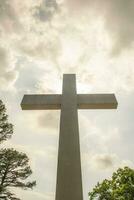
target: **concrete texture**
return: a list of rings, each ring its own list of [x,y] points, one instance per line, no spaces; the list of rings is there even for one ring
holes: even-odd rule
[[[63,92],[61,102],[61,107],[60,128],[60,132],[58,160],[57,181],[56,196],[56,200],[83,200],[82,189],[81,165],[80,158],[80,154],[79,135],[78,124],[77,103],[76,84],[75,75],[64,75],[63,80]]]
[[[21,106],[23,110],[38,110],[57,109],[61,109],[60,124],[59,148],[58,155],[57,177],[56,192],[56,200],[83,200],[82,183],[81,169],[80,152],[79,135],[78,120],[78,116],[77,109],[113,109],[117,108],[117,101],[114,94],[76,94],[76,79],[74,74],[65,74],[63,77],[63,94],[51,95],[25,95],[22,101]]]
[[[39,95],[34,95],[30,94],[32,95],[24,95],[22,102],[21,101],[21,106],[22,110],[43,110],[60,109],[61,107],[61,95],[41,95],[43,94]]]
[[[78,93],[77,98],[78,109],[116,109],[118,104],[116,98],[114,94],[79,94]]]
[[[62,95],[58,94],[52,95],[48,94],[43,95],[43,94],[34,95],[30,94],[32,95],[24,95],[21,105],[22,110],[54,110],[61,109],[61,101]],[[118,104],[116,98],[114,94],[78,94],[77,97],[77,108],[80,109],[116,109]]]

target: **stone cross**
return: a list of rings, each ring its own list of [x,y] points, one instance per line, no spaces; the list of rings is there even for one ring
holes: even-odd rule
[[[22,101],[21,106],[23,110],[40,110],[57,109],[61,109],[60,124],[59,149],[58,154],[57,179],[56,190],[56,200],[83,200],[82,184],[81,165],[80,152],[79,135],[78,120],[78,116],[77,109],[117,109],[117,102],[114,94],[76,94],[76,79],[75,74],[63,74],[63,91],[62,95],[58,94],[54,95],[47,94],[35,95],[25,95]]]

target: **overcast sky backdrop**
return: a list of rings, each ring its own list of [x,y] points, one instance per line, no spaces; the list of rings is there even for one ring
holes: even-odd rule
[[[30,159],[30,164],[33,171],[32,179],[37,179],[37,187],[32,191],[24,191],[16,190],[16,194],[24,200],[54,200],[56,183],[57,154],[58,150],[59,124],[60,111],[22,111],[20,107],[20,103],[24,94],[41,93],[61,93],[63,73],[76,73],[77,77],[77,91],[81,93],[115,93],[118,101],[119,105],[117,110],[89,110],[79,111],[79,121],[81,153],[84,200],[88,200],[88,192],[97,182],[110,177],[113,171],[120,167],[127,165],[134,168],[133,150],[134,132],[134,28],[133,24],[134,14],[134,0],[128,0],[56,0],[0,0],[0,97],[6,105],[9,117],[9,121],[14,124],[14,134],[11,140],[6,141],[3,146],[13,147],[20,151],[26,152]]]

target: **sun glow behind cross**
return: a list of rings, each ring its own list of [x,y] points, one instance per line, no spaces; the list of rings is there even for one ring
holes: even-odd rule
[[[81,52],[82,48],[80,43],[81,42],[73,38],[66,37],[61,40],[62,46],[61,54],[59,60],[59,62],[65,64],[63,65],[68,65],[72,66],[76,64],[78,61],[81,55]]]
[[[105,57],[108,53],[112,46],[112,42],[107,33],[104,27],[104,22],[102,19],[98,19],[91,22],[86,19],[80,19],[79,22],[76,18],[76,20],[71,22],[71,19],[68,19],[68,30],[63,30],[63,33],[61,33],[60,43],[61,47],[59,56],[58,57],[58,62],[59,66],[65,70],[63,73],[66,72],[66,68],[71,68],[70,74],[71,72],[72,74],[72,67],[75,73],[75,69],[81,67],[81,69],[85,68],[87,65],[89,68],[89,64],[91,64],[91,60],[95,60],[95,63],[100,66],[101,65],[100,60],[100,58],[98,61],[98,57]],[[70,24],[75,24],[76,29],[72,29],[74,28],[69,24],[70,21]],[[100,56],[97,55],[99,54]]]

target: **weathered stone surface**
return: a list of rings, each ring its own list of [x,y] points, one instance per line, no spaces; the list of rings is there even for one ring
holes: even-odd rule
[[[24,97],[21,104],[22,110],[46,110],[57,109],[61,109],[61,101],[62,95],[58,94],[52,95],[47,94],[43,95],[43,94],[34,95],[30,94],[32,95],[24,95]],[[78,94],[77,97],[77,108],[80,109],[116,109],[118,104],[116,98],[114,94]]]
[[[63,77],[63,94],[51,95],[25,95],[22,101],[21,106],[23,110],[38,110],[57,109],[61,109],[60,126],[59,148],[58,157],[57,177],[56,194],[56,200],[83,200],[82,183],[81,169],[80,152],[79,135],[78,120],[78,116],[77,109],[113,109],[117,108],[117,101],[114,94],[76,94],[76,79],[74,74],[65,74]]]
[[[63,82],[63,92],[61,102],[61,110],[60,127],[59,148],[58,161],[57,182],[56,196],[56,200],[83,200],[82,187],[81,167],[80,156],[79,134],[78,125],[77,103],[76,84],[75,75],[64,75]]]
[[[78,94],[77,97],[78,109],[116,109],[118,104],[116,98],[114,94]]]
[[[23,99],[21,103],[21,106],[22,110],[43,110],[60,109],[61,107],[61,95],[46,95],[48,94],[44,95],[42,94],[38,95],[34,95],[30,94],[32,95],[24,95]]]

